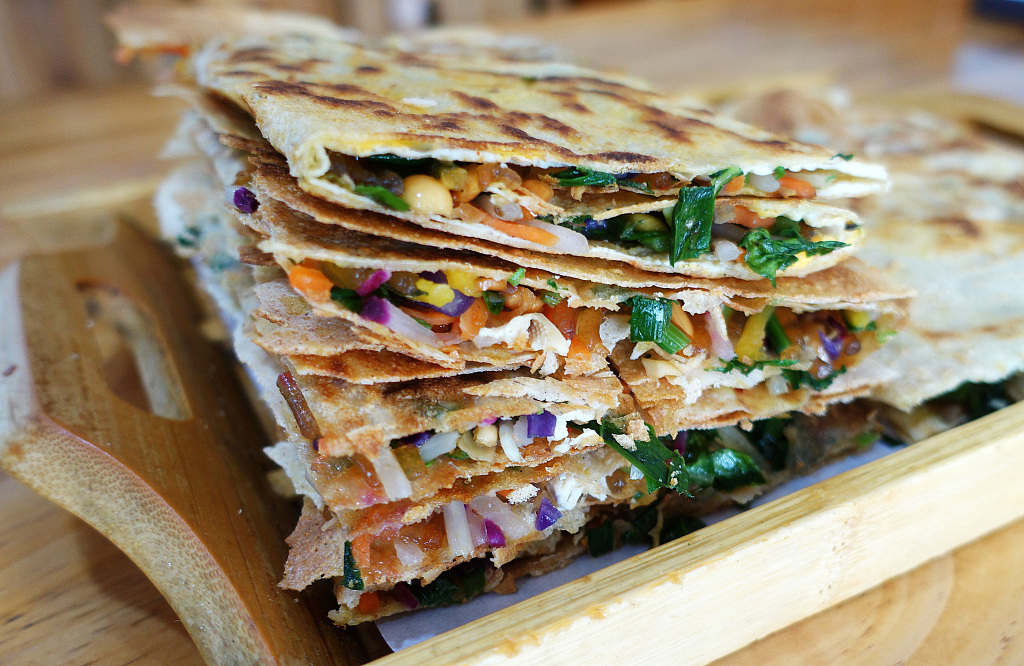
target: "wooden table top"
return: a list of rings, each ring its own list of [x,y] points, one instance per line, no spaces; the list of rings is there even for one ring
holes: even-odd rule
[[[92,663],[201,664],[199,654],[169,606],[131,561],[88,525],[39,497],[7,475],[0,473],[0,661],[6,664],[88,664]],[[153,98],[139,87],[88,93],[78,93],[0,111],[0,266],[30,251],[49,251],[90,242],[110,208],[131,212],[146,225],[153,224],[147,198],[168,166],[155,158],[172,129],[182,106],[171,100]],[[1010,526],[720,660],[717,666],[770,663],[815,664],[1024,663],[1024,521]],[[624,15],[603,8],[579,18],[569,45],[606,64],[625,53],[616,24]],[[673,74],[682,71],[668,49],[657,50],[644,74],[675,86],[701,83]],[[550,36],[566,28],[565,18],[537,21],[536,33]],[[902,76],[927,84],[931,64],[908,66]],[[642,18],[666,33],[669,28],[655,20],[667,3],[651,3]],[[831,75],[844,57],[833,52]],[[598,48],[603,37],[616,51]],[[704,12],[716,11],[707,3],[697,3]],[[722,36],[716,31],[700,38],[706,40]]]

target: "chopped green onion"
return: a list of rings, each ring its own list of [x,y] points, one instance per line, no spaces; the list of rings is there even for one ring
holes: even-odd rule
[[[519,268],[512,274],[507,279],[507,283],[511,286],[517,286],[525,276],[525,268]]]
[[[776,180],[780,179],[785,176],[786,169],[782,166],[778,166],[773,170],[773,175]]]
[[[838,153],[832,157],[837,157],[843,159],[844,161],[848,161],[852,160],[854,156],[851,152],[851,154],[848,154]]]
[[[674,324],[670,322],[665,329],[661,340],[657,341],[658,345],[669,354],[674,354],[690,344],[690,339]]]
[[[630,325],[630,341],[635,342],[644,341],[659,342],[664,335],[665,328],[670,324],[672,308],[670,301],[662,299],[653,299],[634,295],[629,301],[632,311],[629,321]]]
[[[541,292],[541,300],[546,304],[552,307],[556,306],[562,301],[563,297],[555,292],[545,290]]]
[[[722,367],[712,368],[712,371],[725,373],[736,369],[746,376],[756,369],[762,369],[766,367],[787,367],[796,364],[798,360],[792,359],[770,359],[753,361],[749,366],[737,358],[727,362],[722,359],[718,359],[724,364]]]
[[[409,204],[394,194],[386,188],[378,186],[357,185],[353,188],[355,193],[369,198],[383,205],[398,211],[406,211],[410,210]]]
[[[505,300],[504,295],[499,292],[493,291],[485,291],[482,295],[485,305],[489,313],[493,315],[497,315],[501,313],[504,308]]]
[[[777,354],[780,354],[792,344],[773,310],[767,322],[766,328],[766,332],[769,343]]]

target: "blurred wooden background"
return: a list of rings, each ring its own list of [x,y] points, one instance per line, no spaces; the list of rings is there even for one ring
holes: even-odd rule
[[[665,66],[694,74],[693,81],[680,79],[680,83],[700,82],[695,74],[708,67],[719,71],[723,60],[729,63],[731,73],[742,73],[745,59],[762,61],[762,69],[752,68],[759,76],[763,74],[764,46],[779,32],[798,36],[788,43],[789,58],[780,58],[778,67],[797,70],[821,63],[801,63],[801,53],[808,44],[834,43],[835,61],[823,65],[851,69],[884,66],[875,75],[884,81],[885,62],[863,61],[862,43],[885,44],[881,57],[919,60],[925,77],[948,65],[950,54],[962,33],[970,0],[776,0],[770,4],[755,0],[679,0],[675,2],[630,2],[626,0],[206,0],[206,4],[241,6],[315,13],[374,34],[426,24],[479,23],[514,32],[525,17],[542,23],[548,15],[580,10],[581,21],[599,20],[603,9],[636,5],[638,17],[672,13],[665,26],[691,26],[683,33],[653,33],[633,48],[660,49],[669,40],[690,46],[682,52],[675,43],[666,55],[675,58]],[[63,90],[96,88],[139,76],[134,71],[122,68],[113,62],[113,41],[102,19],[120,0],[0,0],[0,104],[28,100]],[[544,36],[564,42],[601,65],[619,65],[628,70],[628,63],[602,63],[603,41],[591,39],[586,43],[573,43],[573,35],[564,32],[565,20],[559,20],[560,33]],[[610,27],[609,39],[636,39],[630,25]],[[149,4],[169,3],[175,0],[140,0]]]

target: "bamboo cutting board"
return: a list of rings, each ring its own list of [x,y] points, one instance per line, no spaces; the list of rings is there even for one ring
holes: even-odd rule
[[[140,566],[170,602],[206,659],[213,663],[364,663],[381,653],[355,635],[325,627],[324,613],[274,586],[284,556],[282,511],[263,485],[257,445],[262,440],[224,362],[194,330],[199,314],[186,296],[173,261],[142,234],[121,226],[113,243],[105,248],[28,259],[5,270],[1,276],[0,365],[0,463],[17,478],[95,526]],[[1024,490],[1016,472],[1024,465],[1024,405],[1018,405],[601,571],[381,660],[380,664],[467,663],[536,663],[543,660],[596,662],[622,649],[621,640],[642,623],[645,635],[672,638],[631,642],[630,658],[698,664],[713,660],[1023,516]],[[135,387],[118,395],[111,386]]]
[[[113,243],[103,248],[27,259],[7,266],[0,277],[0,464],[20,481],[92,524],[138,565],[166,597],[206,659],[212,663],[360,663],[368,658],[351,637],[331,628],[313,598],[297,598],[275,586],[285,558],[284,542],[291,520],[269,491],[258,456],[264,440],[224,358],[198,334],[199,314],[177,274],[180,267],[163,250],[127,225],[121,225]]]

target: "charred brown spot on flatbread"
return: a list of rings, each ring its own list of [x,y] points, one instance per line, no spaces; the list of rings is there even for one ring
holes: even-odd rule
[[[356,74],[378,74],[384,71],[379,67],[371,65],[361,65],[356,68]]]
[[[602,158],[616,161],[632,163],[645,163],[653,160],[649,156],[636,153],[621,151],[608,151],[606,152],[597,153],[594,157]]]
[[[457,90],[453,90],[449,92],[453,97],[459,100],[471,108],[483,111],[494,111],[499,110],[499,106],[490,100],[481,97],[473,96]]]
[[[240,49],[234,52],[227,58],[227,62],[233,63],[252,62],[276,63],[275,58],[269,55],[271,48],[264,46],[259,46]]]
[[[928,224],[939,227],[970,238],[976,239],[982,237],[982,231],[978,224],[966,217],[960,216],[955,217],[948,217],[934,218],[927,221]]]
[[[235,76],[254,77],[258,77],[262,75],[261,73],[249,70],[230,70],[232,71],[225,72],[225,76]]]

